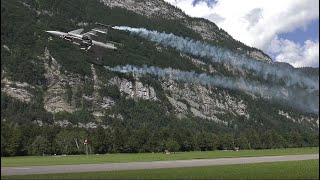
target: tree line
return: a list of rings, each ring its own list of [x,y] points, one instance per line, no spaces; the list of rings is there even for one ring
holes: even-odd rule
[[[253,129],[247,129],[239,133],[221,133],[217,134],[203,131],[197,131],[186,129],[160,128],[156,130],[145,128],[135,129],[127,127],[106,127],[99,126],[93,129],[86,129],[75,127],[63,127],[50,125],[25,124],[19,125],[1,121],[1,156],[34,155],[71,154],[86,154],[84,140],[88,140],[88,148],[90,153],[100,154],[109,153],[131,153],[154,152],[164,152],[166,149],[172,152],[183,151],[202,151],[225,150],[232,150],[239,146],[239,150],[248,149],[268,149],[281,148],[310,147],[319,146],[319,134],[314,132],[302,133],[294,131],[281,134],[273,130],[269,130],[264,132],[258,132]]]

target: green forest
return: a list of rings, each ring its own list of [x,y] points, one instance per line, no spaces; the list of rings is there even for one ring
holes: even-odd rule
[[[225,150],[232,150],[238,146],[240,150],[247,149],[270,149],[281,148],[304,147],[314,147],[319,146],[319,133],[309,133],[289,132],[280,134],[273,130],[258,133],[255,129],[246,129],[240,133],[232,133],[234,132],[225,133],[219,132],[215,133],[211,133],[204,131],[199,131],[183,128],[177,128],[167,127],[150,130],[150,128],[142,128],[136,129],[123,125],[110,129],[105,129],[100,126],[95,129],[87,129],[71,127],[62,128],[59,126],[50,126],[46,125],[41,127],[36,124],[25,124],[18,126],[11,126],[8,123],[1,121],[1,156],[36,155],[69,154],[83,154],[86,152],[84,142],[86,138],[89,142],[88,146],[91,153],[99,154],[110,153],[128,153],[151,152],[164,152],[164,150],[168,150],[172,152],[201,150],[202,151]]]

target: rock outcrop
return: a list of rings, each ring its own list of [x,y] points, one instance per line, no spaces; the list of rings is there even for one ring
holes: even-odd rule
[[[133,81],[117,77],[113,77],[109,82],[111,85],[115,85],[119,88],[120,92],[124,95],[127,95],[128,98],[139,99],[139,98],[147,100],[151,100],[155,101],[158,100],[156,93],[153,87],[149,86],[150,85],[145,85],[141,82],[140,82],[138,78],[137,78]]]

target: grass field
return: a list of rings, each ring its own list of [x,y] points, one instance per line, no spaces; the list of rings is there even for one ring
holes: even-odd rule
[[[203,167],[181,168],[164,169],[142,170],[119,171],[103,172],[76,173],[56,174],[39,175],[17,176],[2,176],[1,179],[319,179],[319,160],[307,160],[303,161],[278,162],[266,163],[247,164],[237,165],[209,166]]]
[[[252,150],[230,151],[208,151],[202,152],[198,151],[192,152],[179,152],[174,154],[152,153],[121,154],[90,155],[87,157],[86,155],[70,156],[72,155],[62,156],[30,156],[8,157],[1,157],[1,166],[5,167],[22,166],[45,165],[55,165],[78,164],[91,164],[102,163],[125,162],[133,162],[150,161],[173,160],[200,159],[207,159],[227,157],[248,157],[259,156],[282,155],[309,154],[315,153],[319,153],[319,146],[314,148],[295,148],[285,149],[263,150]]]

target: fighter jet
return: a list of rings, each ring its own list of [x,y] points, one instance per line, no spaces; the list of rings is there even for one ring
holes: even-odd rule
[[[56,36],[62,38],[67,41],[73,42],[74,44],[79,45],[81,49],[88,51],[94,46],[100,47],[108,49],[117,50],[117,47],[113,46],[115,45],[111,43],[104,43],[99,41],[93,40],[93,38],[91,37],[98,36],[97,33],[107,34],[107,31],[103,29],[97,29],[95,28],[88,32],[81,34],[82,33],[84,29],[79,29],[71,31],[67,33],[58,31],[45,31],[51,35]]]

